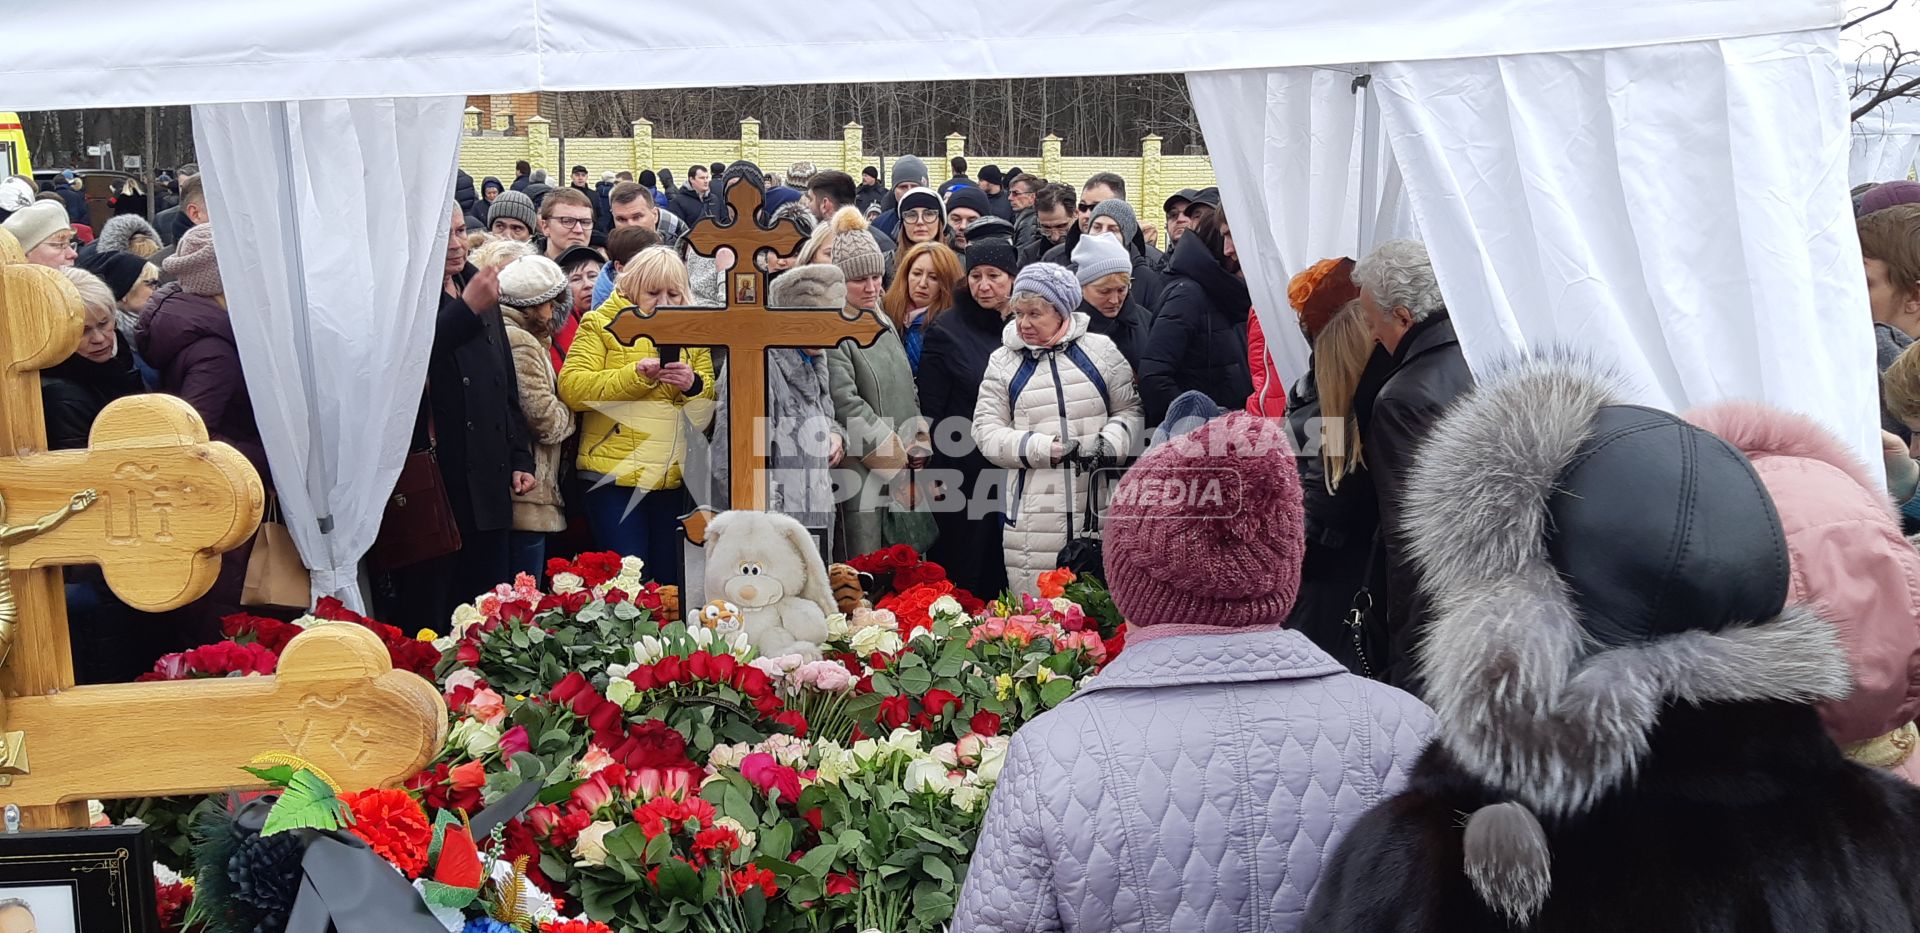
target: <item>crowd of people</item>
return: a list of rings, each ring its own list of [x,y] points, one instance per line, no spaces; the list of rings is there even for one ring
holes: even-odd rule
[[[1920,920],[1914,748],[1920,741],[1920,557],[1902,533],[1915,531],[1920,375],[1920,182],[1877,185],[1856,195],[1886,427],[1884,486],[1823,427],[1787,412],[1736,403],[1676,416],[1627,404],[1596,363],[1552,355],[1494,374],[1468,367],[1425,246],[1405,239],[1316,263],[1289,282],[1288,311],[1313,348],[1310,369],[1288,386],[1272,364],[1217,189],[1179,191],[1143,224],[1117,174],[1071,184],[955,159],[940,183],[911,155],[859,177],[802,163],[772,174],[747,161],[600,176],[576,165],[562,187],[523,161],[511,182],[458,176],[413,451],[430,455],[458,540],[378,573],[380,614],[424,624],[551,555],[601,548],[644,557],[652,578],[681,583],[681,518],[696,504],[727,505],[727,352],[617,339],[609,325],[630,310],[725,304],[730,259],[693,250],[687,232],[702,221],[736,224],[726,192],[741,184],[762,192],[761,224],[791,222],[807,237],[795,254],[732,257],[768,273],[770,306],[871,313],[883,327],[872,345],[767,350],[768,503],[808,525],[836,560],[902,544],[926,551],[973,593],[1034,592],[1041,574],[1064,564],[1105,574],[1136,643],[1082,692],[1017,735],[956,916],[955,929],[1751,929],[1912,929]],[[64,269],[87,309],[81,348],[42,377],[51,447],[78,447],[108,401],[145,390],[179,394],[272,483],[239,364],[206,204],[197,177],[181,174],[177,213],[157,230],[129,214],[80,246],[63,194],[45,191],[4,218],[30,262]],[[68,576],[77,637],[100,645],[82,679],[126,679],[160,651],[208,640],[239,603],[244,547],[206,598],[164,620],[138,619],[84,571]],[[1165,496],[1199,478],[1225,485],[1212,495]]]

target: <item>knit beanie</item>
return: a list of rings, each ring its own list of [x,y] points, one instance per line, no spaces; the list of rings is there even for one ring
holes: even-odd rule
[[[814,264],[795,267],[777,276],[769,287],[769,307],[776,308],[824,309],[842,309],[846,304],[845,276],[836,265]]]
[[[1115,491],[1104,532],[1104,556],[1108,582],[1118,609],[1139,631],[1130,640],[1177,635],[1276,630],[1282,627],[1298,595],[1304,546],[1302,491],[1284,421],[1234,411],[1153,449],[1126,474]]]
[[[1079,307],[1083,296],[1074,274],[1063,266],[1054,263],[1038,262],[1020,270],[1016,277],[1011,294],[1017,297],[1023,293],[1032,293],[1045,299],[1063,317],[1069,316]]]
[[[542,255],[530,255],[516,259],[501,269],[499,276],[500,304],[516,308],[533,307],[554,299],[567,287],[567,277],[558,264]]]
[[[923,187],[929,184],[929,174],[926,166],[922,160],[915,156],[907,155],[899,158],[894,162],[892,187],[897,187],[903,183],[910,182]]]
[[[965,270],[969,272],[977,267],[988,266],[999,268],[1011,277],[1019,273],[1018,252],[1010,240],[998,237],[981,239],[969,238],[964,257]]]
[[[968,208],[974,210],[978,216],[988,216],[991,209],[986,195],[979,189],[970,185],[953,189],[947,196],[946,209],[949,213],[957,208]]]
[[[1920,182],[1901,180],[1878,185],[1862,195],[1856,215],[1862,217],[1877,211],[1902,204],[1920,202]]]
[[[200,224],[192,228],[177,241],[175,253],[163,262],[163,271],[175,277],[185,291],[191,294],[209,297],[225,294],[217,262],[212,224]]]
[[[1129,202],[1119,198],[1112,198],[1098,204],[1090,213],[1089,224],[1102,217],[1111,217],[1120,226],[1123,242],[1131,242],[1139,231],[1138,220]]]
[[[38,200],[8,217],[1,226],[18,240],[23,252],[30,252],[60,231],[71,228],[68,214],[63,202],[56,200]]]
[[[864,225],[858,229],[849,231],[834,238],[832,253],[834,264],[841,270],[846,281],[883,275],[884,271],[883,257],[876,241]]]
[[[138,283],[147,264],[145,260],[130,252],[118,251],[95,251],[79,260],[75,265],[99,277],[113,293],[116,301],[124,300]]]
[[[502,191],[491,204],[486,221],[489,229],[497,219],[505,218],[519,220],[531,231],[537,229],[537,215],[532,199],[520,191]]]
[[[941,217],[941,226],[945,226],[944,220],[946,209],[938,194],[928,187],[917,187],[910,190],[899,199],[898,214],[903,215],[912,210],[929,209]]]
[[[980,181],[1002,186],[1005,182],[1003,174],[997,165],[989,164],[981,169],[978,174]]]
[[[1132,266],[1130,254],[1114,235],[1108,234],[1090,234],[1081,237],[1072,252],[1072,258],[1079,283],[1084,286],[1115,273],[1131,273]]]

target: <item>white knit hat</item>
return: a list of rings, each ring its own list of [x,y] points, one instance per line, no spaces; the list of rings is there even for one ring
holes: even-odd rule
[[[1088,234],[1082,236],[1072,252],[1072,258],[1079,283],[1084,286],[1114,273],[1131,273],[1132,266],[1129,252],[1113,234]]]
[[[533,307],[554,299],[567,287],[567,277],[557,264],[543,255],[522,256],[507,265],[499,272],[500,303],[515,308]]]
[[[2,226],[18,240],[23,252],[29,252],[63,229],[70,229],[69,216],[63,202],[49,200],[38,200],[8,217]]]

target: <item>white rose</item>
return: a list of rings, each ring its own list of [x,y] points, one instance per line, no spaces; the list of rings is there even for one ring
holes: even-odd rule
[[[454,726],[450,734],[449,741],[465,750],[469,757],[479,759],[498,750],[502,731],[497,727],[475,719],[464,719]]]
[[[852,750],[844,749],[833,743],[823,743],[815,748],[818,753],[817,778],[824,783],[837,784],[859,771],[859,758]]]
[[[605,692],[606,700],[626,708],[628,703],[632,701],[636,693],[634,684],[624,677],[619,677],[610,680]]]
[[[827,617],[827,629],[830,638],[836,639],[845,637],[849,630],[849,622],[847,616],[843,613],[835,612]]]
[[[157,861],[153,863],[156,882],[161,885],[181,884],[182,876],[164,864]]]
[[[930,792],[944,795],[952,793],[960,787],[959,780],[951,776],[946,765],[931,759],[919,759],[908,764],[902,783],[905,789],[911,793]]]
[[[566,595],[583,591],[585,587],[583,578],[575,574],[569,573],[559,573],[552,578],[552,592],[557,595]]]
[[[932,759],[950,768],[959,766],[959,762],[955,743],[943,743],[930,750],[929,755]]]
[[[638,669],[639,665],[635,664],[612,664],[607,667],[606,671],[610,679],[624,679],[633,672]]]
[[[444,678],[443,683],[444,691],[449,694],[462,687],[477,690],[483,683],[481,674],[476,670],[469,668],[461,668],[451,673]]]
[[[953,792],[951,798],[954,807],[963,812],[972,812],[978,809],[987,799],[987,792],[978,787],[963,785]]]
[[[629,555],[623,557],[621,561],[622,575],[629,575],[638,576],[643,572],[645,565],[644,559]]]
[[[484,616],[473,604],[462,604],[454,610],[451,621],[454,635],[464,635],[471,627],[484,621]]]
[[[1063,596],[1052,598],[1050,602],[1055,612],[1065,615],[1075,604],[1070,600]]]
[[[905,645],[898,634],[884,627],[873,626],[860,629],[854,633],[850,643],[856,653],[865,656],[877,652],[891,654],[899,651]]]
[[[932,602],[929,607],[929,613],[932,618],[939,618],[963,615],[964,611],[960,603],[952,595],[943,595]]]
[[[604,837],[616,828],[612,821],[599,820],[591,823],[580,831],[573,848],[573,854],[581,863],[598,866],[606,863],[608,855],[604,841]]]
[[[923,747],[922,732],[902,726],[895,729],[882,743],[889,752],[904,753],[915,759],[923,759],[929,756]]]
[[[981,781],[988,783],[997,783],[1004,765],[1010,741],[1007,737],[994,737],[987,740],[980,751],[980,763],[976,769]]]
[[[752,747],[744,743],[716,745],[709,754],[708,764],[711,768],[718,769],[722,768],[737,769],[746,756],[753,752]]]
[[[850,752],[858,762],[863,765],[871,762],[892,749],[882,747],[879,742],[873,739],[863,739],[856,742],[851,748]]]
[[[731,817],[717,817],[714,822],[715,826],[725,827],[733,831],[740,841],[742,851],[752,851],[757,843],[757,833],[749,830],[739,821]]]

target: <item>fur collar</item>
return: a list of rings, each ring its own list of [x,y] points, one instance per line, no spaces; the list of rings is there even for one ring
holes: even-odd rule
[[[1701,703],[1771,700],[1805,703],[1844,697],[1849,689],[1849,670],[1837,632],[1809,610],[1790,608],[1778,617],[1714,632],[1687,632],[1637,645],[1605,650],[1585,634],[1570,594],[1547,557],[1547,506],[1558,478],[1578,451],[1599,408],[1626,403],[1609,377],[1562,355],[1527,360],[1493,376],[1445,416],[1418,458],[1407,498],[1410,546],[1438,610],[1422,646],[1420,662],[1439,721],[1439,741],[1475,776],[1545,816],[1575,815],[1632,777],[1648,752],[1648,737],[1663,706],[1670,701]]]

